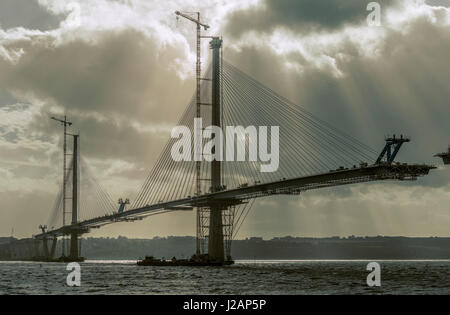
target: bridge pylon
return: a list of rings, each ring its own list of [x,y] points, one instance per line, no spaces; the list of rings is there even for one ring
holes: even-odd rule
[[[73,135],[73,154],[72,177],[72,219],[71,223],[74,227],[78,221],[78,181],[79,183],[78,174],[78,145],[79,135]],[[68,260],[77,261],[83,260],[79,255],[79,237],[80,233],[76,230],[72,230],[70,233],[70,252]]]
[[[229,205],[219,202],[211,202],[209,205],[210,212],[209,219],[208,256],[211,261],[222,263],[225,261],[224,246],[224,236],[223,215],[224,211],[228,210]],[[221,86],[221,57],[222,39],[218,37],[213,37],[210,43],[210,47],[212,50],[212,84],[211,121],[212,125],[221,128],[222,121]],[[222,167],[221,162],[215,159],[211,161],[211,191],[213,192],[220,191],[222,186]],[[222,144],[220,141],[216,141],[216,145],[213,149],[213,154],[215,154],[217,150],[222,150]],[[219,136],[214,134],[213,134],[211,138]]]

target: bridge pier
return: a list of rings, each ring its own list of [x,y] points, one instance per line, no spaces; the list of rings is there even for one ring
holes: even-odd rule
[[[74,232],[72,234],[71,232],[70,249],[70,258],[78,259],[79,257],[78,238],[78,233]]]
[[[32,256],[35,257],[39,257],[40,255],[40,243],[38,239],[34,239],[33,244],[33,252]]]
[[[57,238],[55,235],[52,241],[52,245],[51,247],[49,259],[53,259],[55,255],[57,243]]]
[[[50,256],[50,254],[48,246],[47,237],[44,237],[43,240],[43,245],[44,257],[49,258]]]
[[[215,206],[210,208],[210,214],[209,234],[208,245],[208,255],[211,260],[217,262],[224,262],[225,259],[224,254],[224,241],[223,232],[222,211],[222,207]]]

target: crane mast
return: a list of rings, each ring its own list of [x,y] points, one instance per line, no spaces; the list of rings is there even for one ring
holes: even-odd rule
[[[66,224],[66,218],[65,220],[66,212],[66,183],[67,179],[66,174],[67,168],[66,164],[67,150],[67,127],[72,125],[72,122],[68,121],[66,116],[65,115],[63,120],[55,117],[51,117],[51,119],[58,122],[62,125],[64,129],[63,142],[63,192],[62,213],[63,221],[62,223],[64,227]],[[62,245],[62,254],[64,257],[65,253],[65,241],[63,238]]]
[[[194,12],[197,18],[194,18],[185,13],[176,10],[177,19],[179,15],[180,16],[196,24],[196,30],[197,28],[196,37],[196,89],[196,118],[201,118],[201,50],[201,28],[203,27],[206,32],[210,26],[201,22],[200,17],[200,12]],[[196,254],[199,255],[201,254],[201,244],[200,244],[202,237],[202,222],[201,213],[202,209],[197,206],[196,221]],[[195,165],[196,173],[196,194],[197,196],[201,195],[201,161],[196,161],[196,167]],[[196,152],[196,156],[201,156],[202,152],[201,153],[202,148],[197,148],[201,152]],[[196,130],[197,133],[200,134],[202,130]]]

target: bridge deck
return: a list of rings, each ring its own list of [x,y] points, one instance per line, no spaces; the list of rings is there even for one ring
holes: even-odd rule
[[[395,163],[396,164],[384,164],[338,170],[320,174],[303,177],[288,179],[283,178],[275,182],[264,183],[206,194],[198,196],[181,199],[150,205],[140,208],[79,222],[79,224],[62,227],[58,229],[39,234],[33,237],[40,238],[55,236],[67,235],[74,231],[81,233],[88,233],[90,228],[97,228],[104,225],[118,222],[135,221],[147,216],[174,211],[189,210],[197,206],[207,206],[215,202],[229,204],[238,204],[249,199],[263,197],[272,195],[293,194],[298,194],[303,191],[336,186],[375,181],[388,180],[416,180],[418,177],[427,175],[434,166],[416,164],[412,165]]]

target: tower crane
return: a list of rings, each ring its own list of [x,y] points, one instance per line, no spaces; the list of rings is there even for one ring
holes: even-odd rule
[[[201,42],[201,27],[206,31],[211,27],[206,24],[201,22],[200,16],[200,12],[194,12],[192,13],[176,11],[177,20],[180,16],[196,24],[197,28],[196,37],[196,52],[197,56],[196,67],[196,119],[201,117],[201,52],[200,46]],[[202,223],[201,225],[202,216],[201,209],[197,207],[196,221],[197,229],[196,252],[198,254],[200,254],[200,240],[202,232]],[[196,160],[196,194],[197,196],[201,195],[201,162]],[[193,14],[197,16],[195,18],[188,14]],[[199,152],[195,152],[201,154],[201,147]]]
[[[197,14],[197,19],[194,18],[190,16],[185,13],[179,12],[181,11],[177,11],[174,13],[178,16],[184,17],[185,18],[197,24],[198,28],[200,28],[200,26],[204,27],[204,30],[207,31],[210,26],[201,22],[200,19],[200,13],[198,12],[194,12],[194,14]]]
[[[51,117],[51,119],[58,122],[62,125],[64,129],[63,144],[63,198],[62,207],[63,226],[65,226],[66,222],[66,184],[67,178],[66,173],[67,169],[66,165],[67,149],[67,127],[72,125],[72,122],[68,121],[66,116],[65,115],[63,120],[55,117]],[[65,253],[65,241],[63,237],[62,246],[62,254],[64,257]]]

